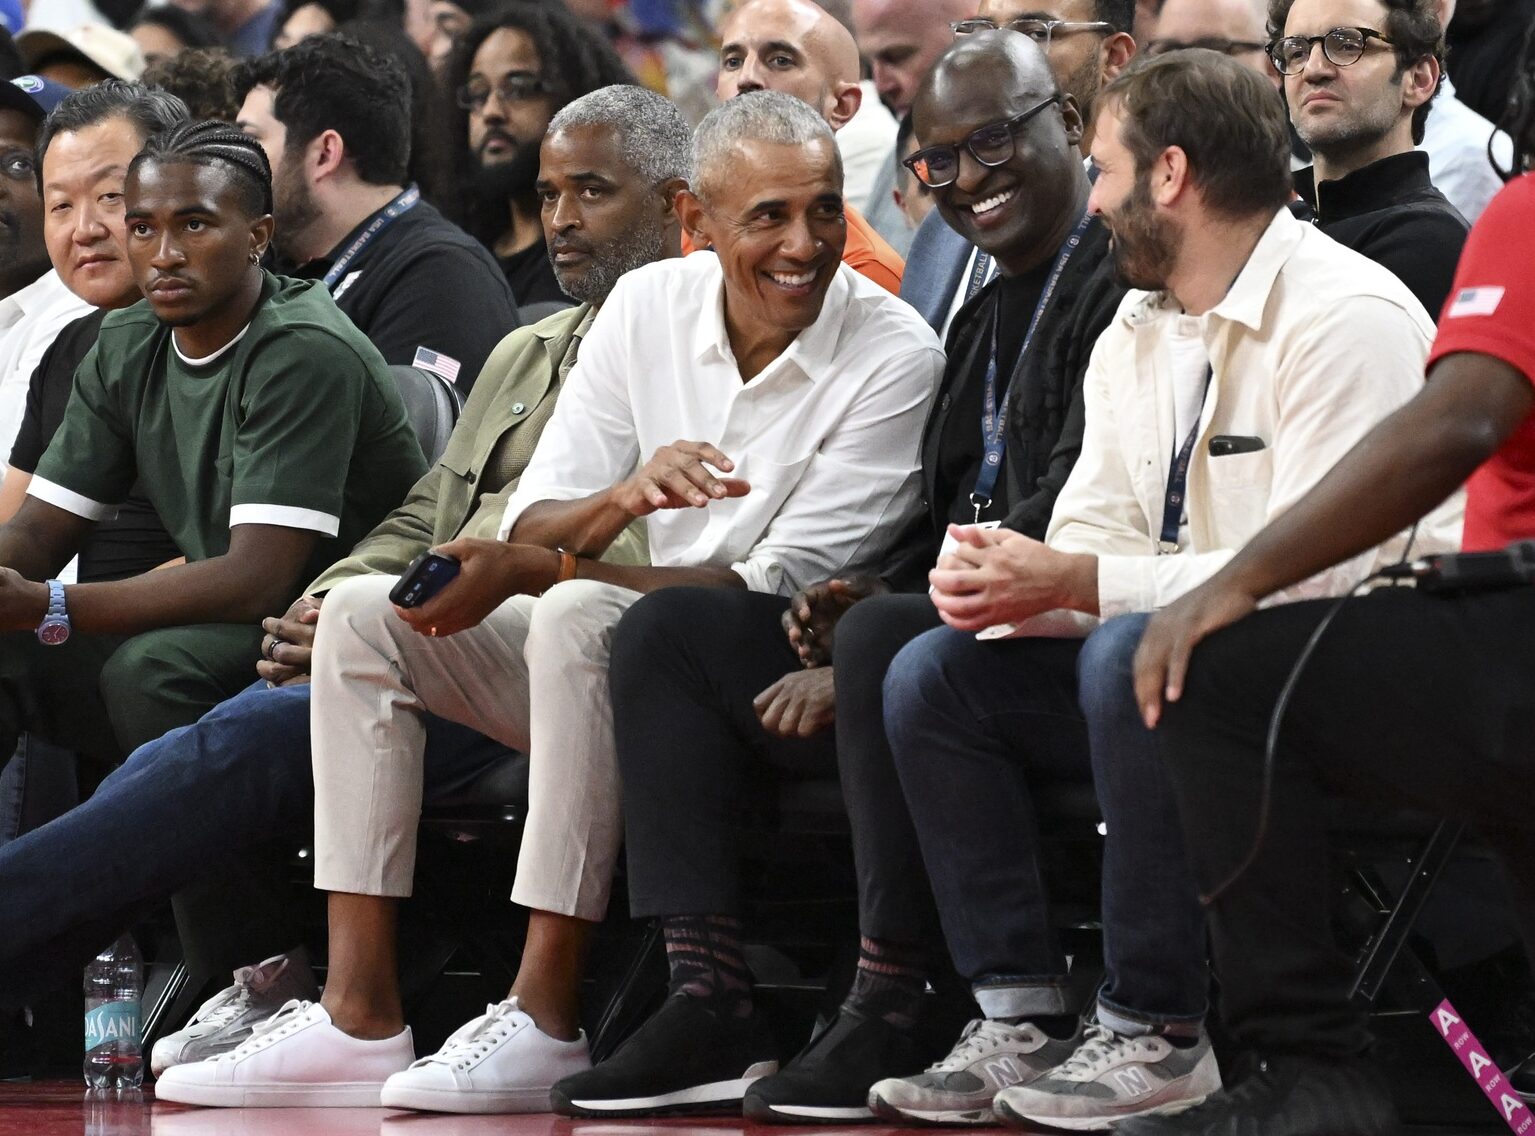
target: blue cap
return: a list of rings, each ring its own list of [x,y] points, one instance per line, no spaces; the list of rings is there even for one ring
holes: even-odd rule
[[[9,82],[0,82],[0,108],[17,110],[40,120],[50,113],[66,98],[73,93],[72,89],[62,84],[30,74],[17,77]]]

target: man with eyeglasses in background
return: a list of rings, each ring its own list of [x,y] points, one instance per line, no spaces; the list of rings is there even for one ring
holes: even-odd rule
[[[563,5],[512,0],[472,23],[448,61],[443,88],[449,99],[450,138],[462,140],[453,175],[457,182],[453,200],[445,203],[449,216],[494,253],[527,323],[573,303],[561,289],[548,259],[536,189],[541,145],[552,116],[573,100],[610,85],[636,82],[602,32],[571,15]]]
[[[1269,49],[1274,68],[1281,75],[1293,125],[1313,153],[1314,165],[1295,174],[1295,185],[1317,227],[1336,240],[1388,268],[1404,282],[1433,317],[1439,316],[1470,226],[1431,181],[1429,156],[1417,149],[1439,83],[1444,43],[1432,0],[1272,0],[1269,14],[1275,38]]]
[[[519,322],[513,298],[497,263],[481,245],[446,219],[408,182],[410,87],[404,68],[357,40],[331,33],[306,38],[292,47],[243,63],[233,79],[242,102],[237,124],[263,146],[273,171],[275,245],[288,275],[323,281],[340,310],[372,341],[388,364],[424,367],[467,392],[493,349]]]
[[[1072,96],[1085,125],[1080,151],[1086,157],[1092,140],[1093,107],[1099,90],[1121,72],[1136,52],[1136,42],[1129,33],[1135,11],[1134,0],[982,0],[974,17],[954,21],[951,26],[956,38],[1003,27],[1026,35],[1041,46],[1062,94]],[[945,339],[959,309],[996,273],[995,264],[936,216],[928,216],[912,241],[901,296],[914,306]]]
[[[1266,0],[1166,0],[1157,16],[1152,38],[1141,47],[1144,52],[1153,56],[1192,47],[1199,47],[1227,54],[1261,75],[1277,87],[1280,80],[1267,54]]]

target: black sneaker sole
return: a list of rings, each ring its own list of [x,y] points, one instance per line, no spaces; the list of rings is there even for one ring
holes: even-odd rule
[[[742,1113],[747,1120],[765,1125],[806,1124],[849,1124],[870,1123],[876,1119],[872,1110],[865,1105],[840,1107],[767,1102],[758,1096],[748,1095],[743,1102]]]
[[[714,1115],[729,1116],[741,1114],[742,1100],[746,1092],[755,1081],[776,1071],[776,1062],[766,1062],[753,1066],[743,1078],[689,1087],[651,1096],[608,1100],[583,1098],[574,1099],[557,1087],[550,1092],[551,1110],[562,1116],[586,1118],[617,1118]],[[772,1067],[763,1072],[757,1071],[770,1063]]]

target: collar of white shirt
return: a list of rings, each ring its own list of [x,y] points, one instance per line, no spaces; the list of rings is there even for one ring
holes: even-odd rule
[[[839,262],[816,321],[798,335],[789,348],[753,379],[755,383],[792,365],[813,383],[829,375],[852,291],[848,276],[852,270]],[[704,309],[709,314],[697,321],[692,357],[701,362],[713,358],[735,361],[724,318],[725,278],[717,256],[710,256],[715,264]]]
[[[1264,312],[1277,276],[1299,244],[1307,227],[1284,208],[1279,208],[1224,298],[1209,311],[1210,321],[1228,321],[1242,324],[1255,331],[1261,329]],[[1179,315],[1182,310],[1170,293],[1164,290],[1148,294],[1129,315],[1132,326],[1147,323],[1169,315]]]
[[[50,269],[35,281],[0,301],[0,328],[13,326],[25,319],[48,309],[62,298],[72,296],[55,270]]]

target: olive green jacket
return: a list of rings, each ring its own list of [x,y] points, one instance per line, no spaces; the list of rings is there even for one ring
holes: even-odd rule
[[[412,488],[403,504],[389,515],[354,547],[350,554],[323,573],[306,589],[308,594],[323,594],[347,578],[371,574],[399,575],[422,551],[461,536],[495,539],[506,506],[552,412],[560,390],[596,313],[590,304],[559,312],[530,327],[518,328],[499,343],[486,362],[441,458]],[[602,558],[613,563],[647,564],[643,524],[635,524],[619,537]],[[505,438],[510,448],[498,466],[516,471],[509,480],[493,485],[486,478],[486,466]]]

